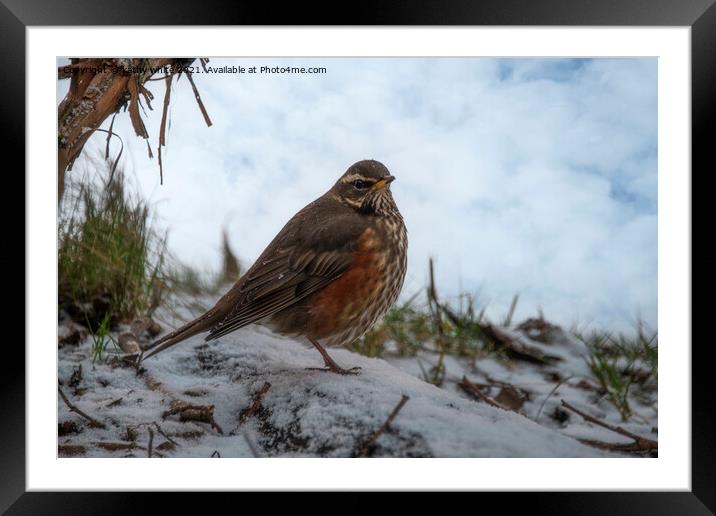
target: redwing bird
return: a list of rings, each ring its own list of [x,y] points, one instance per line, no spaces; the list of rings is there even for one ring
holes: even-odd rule
[[[382,163],[370,159],[354,163],[333,186],[330,190],[295,214],[267,247],[253,265],[215,305],[204,314],[153,343],[146,358],[201,332],[210,331],[204,340],[216,339],[252,323],[264,324],[280,335],[305,338],[322,354],[326,370],[342,374],[356,373],[359,368],[343,369],[329,356],[323,346],[344,345],[363,335],[394,303],[403,285],[407,262],[407,231],[390,190],[394,178]]]

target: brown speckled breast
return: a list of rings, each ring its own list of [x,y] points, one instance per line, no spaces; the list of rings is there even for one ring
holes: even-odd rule
[[[396,300],[402,287],[406,269],[407,238],[402,219],[397,219],[391,227],[389,218],[366,229],[361,236],[352,264],[342,276],[314,295],[308,301],[308,317],[306,331],[306,335],[330,346],[346,344],[363,335],[379,318],[383,316]]]

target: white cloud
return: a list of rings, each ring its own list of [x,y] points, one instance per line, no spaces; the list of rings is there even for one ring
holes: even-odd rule
[[[269,59],[270,63],[328,67],[326,75],[195,75],[195,80],[214,125],[207,129],[185,78],[172,87],[171,126],[164,151],[164,185],[160,187],[157,162],[146,157],[146,145],[135,137],[126,113],[117,117],[114,130],[122,136],[141,190],[155,201],[158,214],[170,230],[170,246],[180,258],[204,268],[217,266],[222,224],[228,224],[233,245],[246,262],[252,261],[294,212],[327,190],[352,162],[370,157],[384,162],[398,178],[392,189],[408,225],[410,241],[409,273],[405,291],[411,293],[425,284],[428,256],[435,256],[441,289],[448,297],[462,290],[478,290],[493,316],[504,315],[514,292],[522,294],[517,316],[534,315],[539,305],[548,318],[564,324],[590,321],[603,327],[625,329],[639,312],[646,322],[656,328],[657,262],[656,189],[657,84],[655,59],[577,60],[413,59]],[[152,146],[156,148],[164,84],[154,82],[154,112],[146,119]],[[212,60],[214,64],[262,64],[259,59]],[[103,135],[96,137],[96,146],[103,145]]]

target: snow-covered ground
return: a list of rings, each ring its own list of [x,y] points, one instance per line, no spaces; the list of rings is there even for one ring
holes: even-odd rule
[[[93,363],[89,336],[75,345],[66,344],[58,349],[60,387],[73,405],[102,424],[104,428],[92,427],[86,419],[71,411],[58,394],[59,456],[109,457],[148,456],[150,440],[152,457],[183,457],[319,456],[324,457],[378,456],[405,457],[587,457],[626,456],[581,444],[577,438],[627,444],[630,439],[592,424],[560,407],[561,399],[599,419],[656,441],[656,410],[633,401],[634,418],[623,424],[616,410],[598,397],[588,379],[582,344],[559,332],[549,344],[530,339],[523,333],[503,329],[526,344],[562,359],[550,366],[524,362],[483,359],[472,365],[469,361],[446,356],[446,379],[439,388],[421,379],[424,371],[437,361],[437,355],[425,352],[417,357],[368,358],[343,349],[328,350],[343,367],[361,366],[361,375],[347,377],[305,368],[322,366],[320,354],[298,342],[271,334],[264,327],[252,326],[206,344],[200,334],[143,362],[140,372],[111,353]],[[465,375],[474,385],[487,385],[482,392],[512,410],[493,407],[468,395],[458,385]],[[404,396],[409,398],[386,429],[378,431]]]

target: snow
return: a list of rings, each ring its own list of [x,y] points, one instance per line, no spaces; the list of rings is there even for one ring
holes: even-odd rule
[[[546,347],[545,352],[566,358],[557,365],[565,381],[550,395],[557,383],[545,380],[545,366],[528,364],[517,368],[491,358],[479,360],[475,367],[466,360],[446,357],[447,376],[441,388],[423,381],[418,359],[426,370],[438,357],[427,352],[417,357],[370,358],[342,349],[328,350],[342,367],[361,366],[361,375],[345,376],[305,368],[323,366],[319,353],[299,342],[278,336],[260,326],[251,326],[206,344],[200,334],[143,362],[140,375],[132,366],[121,365],[117,354],[92,363],[91,338],[86,338],[77,346],[65,345],[59,349],[59,380],[72,404],[106,425],[106,429],[92,428],[58,397],[58,422],[74,421],[81,431],[57,437],[59,446],[82,445],[80,456],[107,457],[148,456],[149,428],[153,431],[153,456],[178,457],[251,457],[255,456],[354,457],[390,415],[404,394],[410,398],[369,450],[369,456],[410,457],[589,457],[624,456],[583,445],[576,438],[626,443],[625,437],[582,421],[575,413],[563,424],[550,417],[563,397],[579,408],[649,438],[655,439],[656,413],[641,418],[645,421],[623,424],[605,401],[594,404],[592,391],[575,386],[585,371],[577,343],[565,336],[560,345],[537,343],[520,334],[530,345]],[[527,393],[528,399],[518,413],[493,407],[471,398],[456,385],[465,374],[473,383],[501,381]],[[162,418],[174,399],[214,408],[213,415],[223,434],[206,422],[181,421],[177,414]],[[266,381],[271,385],[261,400],[261,408],[240,424],[240,414],[248,408]],[[72,374],[81,365],[83,374],[78,384],[70,385]],[[101,447],[106,443],[125,443],[124,449],[112,450]],[[496,397],[500,389],[491,387],[487,394]],[[60,455],[66,455],[68,448],[61,448]]]

